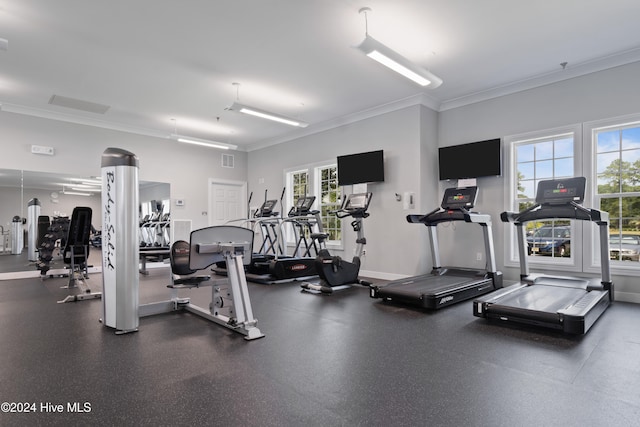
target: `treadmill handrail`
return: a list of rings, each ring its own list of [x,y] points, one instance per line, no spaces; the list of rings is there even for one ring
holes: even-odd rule
[[[516,224],[539,220],[550,219],[571,219],[595,222],[599,224],[602,222],[608,223],[609,217],[608,213],[600,210],[588,208],[574,202],[565,205],[543,204],[537,204],[521,212],[502,212],[500,216],[503,222],[512,222]]]
[[[463,221],[469,223],[491,224],[491,219],[490,215],[475,212],[471,212],[463,208],[446,210],[438,208],[425,215],[406,215],[407,222],[412,223],[422,223],[427,226],[436,225],[443,222],[458,221]]]
[[[518,247],[521,271],[521,278],[527,277],[529,274],[528,258],[525,249],[526,248],[524,223],[537,220],[568,219],[595,222],[599,226],[601,277],[603,286],[609,291],[611,300],[613,296],[612,281],[611,277],[608,238],[609,214],[606,212],[591,208],[587,208],[575,202],[572,201],[562,205],[549,203],[537,204],[521,212],[502,212],[500,216],[503,222],[513,222],[517,229]]]

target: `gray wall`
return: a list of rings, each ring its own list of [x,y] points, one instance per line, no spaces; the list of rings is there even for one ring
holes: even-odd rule
[[[417,105],[332,129],[274,146],[250,152],[248,159],[249,167],[248,182],[250,191],[260,195],[267,189],[273,194],[278,194],[284,183],[283,170],[294,167],[325,160],[335,160],[337,156],[374,150],[383,149],[385,156],[385,183],[368,184],[368,190],[374,193],[369,212],[371,216],[365,220],[365,232],[368,242],[362,268],[363,272],[382,278],[395,278],[418,273],[423,255],[422,241],[416,237],[419,231],[416,225],[408,224],[404,219],[407,214],[421,212],[424,197],[435,191],[435,183],[422,175],[431,175],[421,164],[421,152],[429,153],[436,149],[436,113],[424,107]],[[353,255],[355,236],[347,221],[342,225],[346,231],[344,239],[344,252],[338,254],[348,259]],[[416,197],[415,209],[404,211],[402,203],[395,201],[395,193],[409,192],[414,192]],[[421,130],[423,121],[430,128],[426,131]],[[433,190],[422,190],[425,185]],[[347,185],[346,192],[351,192],[351,188]]]
[[[432,266],[424,227],[406,223],[405,216],[411,213],[424,213],[438,205],[443,187],[456,184],[437,181],[437,147],[451,145],[545,129],[640,112],[640,87],[637,83],[640,72],[640,63],[636,63],[437,113],[423,106],[409,107],[248,153],[234,152],[236,169],[220,168],[220,152],[195,146],[178,146],[173,141],[0,112],[0,143],[6,155],[0,157],[0,168],[19,169],[93,175],[99,173],[101,153],[108,147],[119,147],[134,152],[140,159],[140,180],[171,183],[171,199],[185,199],[185,207],[171,206],[173,219],[192,219],[194,229],[208,225],[208,178],[248,181],[249,190],[261,196],[265,189],[277,195],[284,184],[284,169],[325,160],[334,160],[335,156],[379,149],[385,150],[386,182],[369,185],[374,196],[366,226],[368,244],[362,272],[381,278],[393,278],[425,272]],[[476,253],[484,251],[480,228],[462,225],[441,230],[443,264],[461,264],[463,260],[471,266],[483,267],[485,260],[476,261]],[[494,219],[494,234],[498,265],[508,279],[517,280],[518,270],[504,267],[504,224],[496,222],[499,214],[505,207],[503,178],[479,178],[480,195],[477,210],[491,214]],[[634,277],[614,276],[617,298],[640,302],[640,294]],[[415,208],[407,211],[395,199],[395,193],[414,192],[416,197]],[[30,144],[53,146],[56,150],[55,157],[37,156],[30,153]],[[348,225],[343,256],[349,258],[353,253],[355,237]]]
[[[170,183],[172,219],[192,219],[194,228],[200,228],[208,225],[208,178],[214,178],[241,181],[245,181],[247,176],[247,153],[236,151],[228,152],[235,156],[235,168],[221,168],[221,151],[176,142],[168,139],[151,137],[4,112],[0,112],[0,146],[6,155],[0,156],[0,168],[63,173],[70,173],[74,175],[100,175],[101,155],[107,147],[116,147],[130,151],[138,156],[140,164],[139,174],[140,180]],[[32,144],[55,147],[55,156],[34,155],[29,151]],[[184,199],[185,206],[175,206],[174,199]]]
[[[446,146],[523,133],[630,114],[640,113],[640,86],[638,82],[640,74],[640,63],[627,65],[502,97],[439,113],[439,145]],[[479,178],[478,185],[480,189],[478,210],[492,215],[494,219],[494,238],[496,245],[498,266],[503,270],[506,279],[517,279],[519,270],[504,267],[505,224],[499,223],[499,215],[506,207],[504,195],[504,178]],[[444,256],[475,260],[476,253],[483,251],[482,239],[471,238],[460,246],[451,238],[441,238]],[[640,290],[637,285],[637,277],[614,276],[616,297],[640,303]]]

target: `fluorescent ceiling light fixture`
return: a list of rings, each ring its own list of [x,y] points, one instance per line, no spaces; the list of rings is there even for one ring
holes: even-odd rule
[[[89,188],[94,189],[98,186],[95,184],[90,184],[76,183],[72,183],[74,184],[69,184],[71,185],[78,188]]]
[[[80,192],[76,192],[63,190],[62,193],[62,194],[69,195],[86,196],[91,196],[91,194],[87,193]]]
[[[84,192],[99,192],[103,191],[99,188],[91,187],[75,187],[75,186],[70,188],[73,190]]]
[[[285,124],[296,127],[300,127],[304,128],[308,126],[308,123],[295,119],[260,109],[253,107],[234,102],[229,109],[230,110],[270,120]]]
[[[71,181],[77,182],[81,182],[84,184],[92,184],[101,185],[102,183],[101,179],[96,179],[78,178],[67,178]]]
[[[236,145],[213,141],[196,138],[189,137],[185,137],[177,134],[173,134],[169,137],[180,142],[208,147],[228,150],[229,149],[234,149],[232,150],[238,149]]]
[[[357,47],[369,57],[373,59],[407,78],[424,87],[435,88],[439,87],[444,81],[425,69],[415,64],[401,55],[368,35],[366,35],[365,40]]]

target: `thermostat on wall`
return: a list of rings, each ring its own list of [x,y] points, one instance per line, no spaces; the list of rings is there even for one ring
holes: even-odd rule
[[[175,205],[178,206],[184,206],[185,204],[185,203],[184,199],[176,199],[175,201]]]

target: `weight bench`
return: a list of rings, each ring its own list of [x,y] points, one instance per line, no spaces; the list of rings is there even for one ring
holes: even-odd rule
[[[63,289],[80,289],[80,293],[69,295],[57,303],[63,303],[88,299],[101,298],[102,292],[92,292],[85,281],[89,278],[88,271],[89,243],[91,231],[92,209],[88,207],[76,207],[73,211],[66,242],[63,251],[63,259],[64,263],[69,265],[69,282]]]

